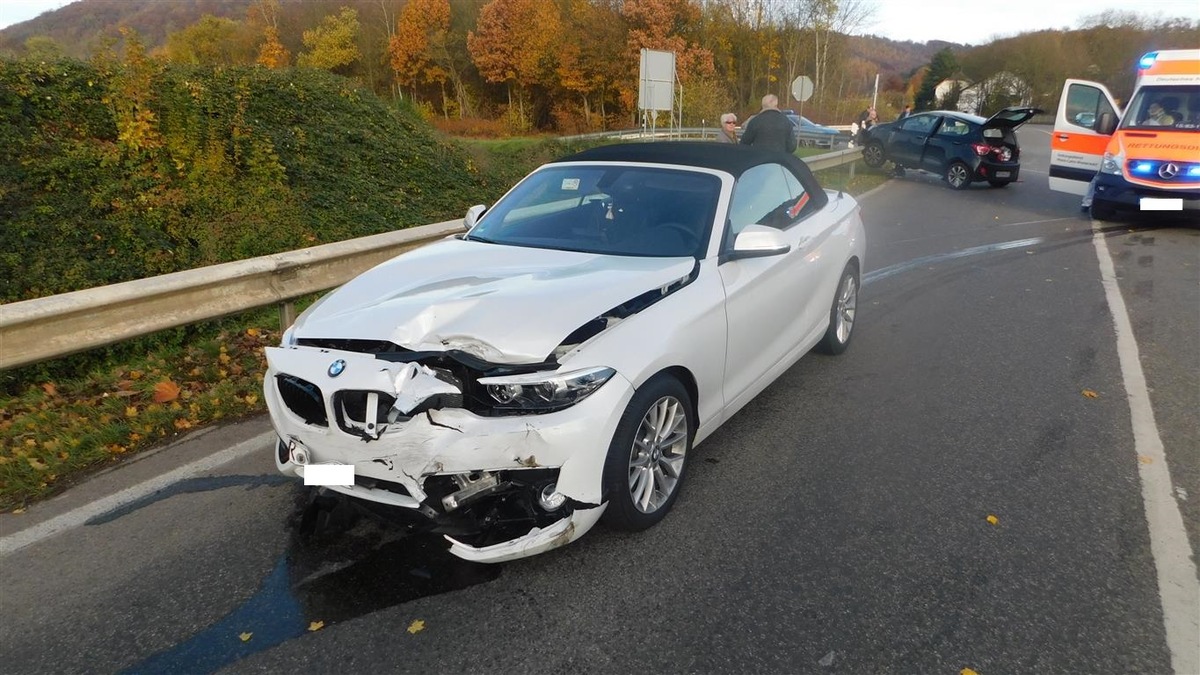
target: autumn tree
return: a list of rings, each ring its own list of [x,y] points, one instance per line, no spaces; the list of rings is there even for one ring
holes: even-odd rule
[[[622,5],[622,13],[629,25],[626,60],[630,73],[637,73],[642,49],[648,49],[674,52],[677,72],[681,82],[686,83],[691,77],[706,77],[715,74],[712,52],[696,43],[692,32],[699,21],[701,14],[698,6],[689,0],[626,0]],[[631,110],[636,106],[636,78],[631,78],[633,84],[626,84],[622,91],[622,99]]]
[[[629,76],[626,55],[626,41],[627,29],[619,8],[620,0],[567,0],[564,15],[564,33],[573,37],[568,40],[563,40],[559,48],[556,72],[560,86],[569,95],[578,97],[584,127],[589,129],[604,125],[607,119],[609,98]],[[599,114],[599,125],[593,118],[593,108]]]
[[[317,28],[303,31],[303,43],[310,51],[298,55],[297,65],[333,71],[352,64],[362,56],[356,42],[360,26],[357,11],[343,6],[338,14],[325,16]]]
[[[410,0],[401,11],[397,21],[395,33],[389,44],[390,62],[398,83],[414,91],[421,85],[435,84],[440,86],[444,112],[447,108],[445,84],[450,74],[439,63],[440,52],[445,49],[446,37],[450,24],[450,0]]]
[[[273,26],[267,26],[264,30],[264,40],[260,47],[256,63],[274,69],[286,67],[290,61],[290,54],[280,41],[278,29]]]
[[[252,62],[252,53],[241,22],[205,14],[200,20],[180,30],[168,35],[165,50],[166,59],[171,62],[205,66],[246,64]]]
[[[508,84],[508,112],[512,115],[514,87],[517,95],[515,125],[519,128],[527,128],[529,124],[525,106],[527,93],[531,86],[551,84],[556,61],[555,50],[561,31],[561,18],[556,4],[542,0],[493,0],[481,10],[477,30],[468,34],[467,46],[475,65],[488,82]]]
[[[52,61],[60,59],[64,57],[64,52],[61,45],[55,40],[49,36],[35,35],[26,39],[24,43],[24,53],[26,58],[35,61]]]

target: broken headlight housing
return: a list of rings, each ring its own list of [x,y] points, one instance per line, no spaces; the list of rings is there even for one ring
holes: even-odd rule
[[[578,403],[598,389],[616,373],[611,367],[594,367],[560,374],[538,373],[480,378],[477,382],[484,387],[495,408],[499,410],[541,412],[556,411]]]

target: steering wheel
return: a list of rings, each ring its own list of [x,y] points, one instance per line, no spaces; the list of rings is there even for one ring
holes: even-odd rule
[[[672,221],[659,224],[655,229],[666,229],[674,232],[682,238],[689,250],[694,252],[700,242],[699,235],[690,227],[679,222]]]

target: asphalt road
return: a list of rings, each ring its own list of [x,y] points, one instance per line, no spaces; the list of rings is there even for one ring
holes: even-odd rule
[[[1162,486],[1183,518],[1185,562],[1200,545],[1200,228],[1161,217],[1100,226],[1132,331],[1163,455],[1145,454],[1146,416],[1134,416],[1093,233],[1075,198],[1047,190],[1048,135],[1043,127],[1023,129],[1023,181],[1006,188],[951,191],[933,177],[912,172],[862,198],[870,244],[855,343],[843,357],[808,356],[696,450],[685,491],[664,523],[639,535],[597,529],[569,547],[531,559],[491,567],[450,558],[436,539],[406,539],[374,522],[316,539],[296,536],[304,494],[275,475],[268,446],[115,510],[93,509],[60,533],[0,556],[0,650],[4,673],[139,672],[461,672],[934,673],[1172,673],[1164,605],[1194,606],[1200,599],[1160,594],[1161,533],[1148,525],[1144,483],[1166,464],[1172,481]],[[21,516],[0,516],[0,545],[72,517],[76,508],[152,477],[224,449],[259,444],[268,427],[262,419],[206,433],[90,482]]]

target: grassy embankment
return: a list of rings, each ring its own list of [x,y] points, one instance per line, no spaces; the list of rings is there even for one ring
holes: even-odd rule
[[[0,61],[0,262],[0,301],[8,302],[458,217],[471,203],[491,201],[534,166],[573,149],[545,140],[453,142],[440,138],[409,108],[390,106],[337,78],[314,72],[281,73],[256,69],[209,71],[152,68],[136,63],[104,67],[68,62],[46,65]],[[278,343],[277,313],[271,308],[164,332],[116,346],[0,374],[0,509],[16,509],[52,494],[93,471],[203,426],[262,412],[263,347]],[[884,179],[860,168],[851,182],[845,169],[827,171],[824,183],[858,194]]]

